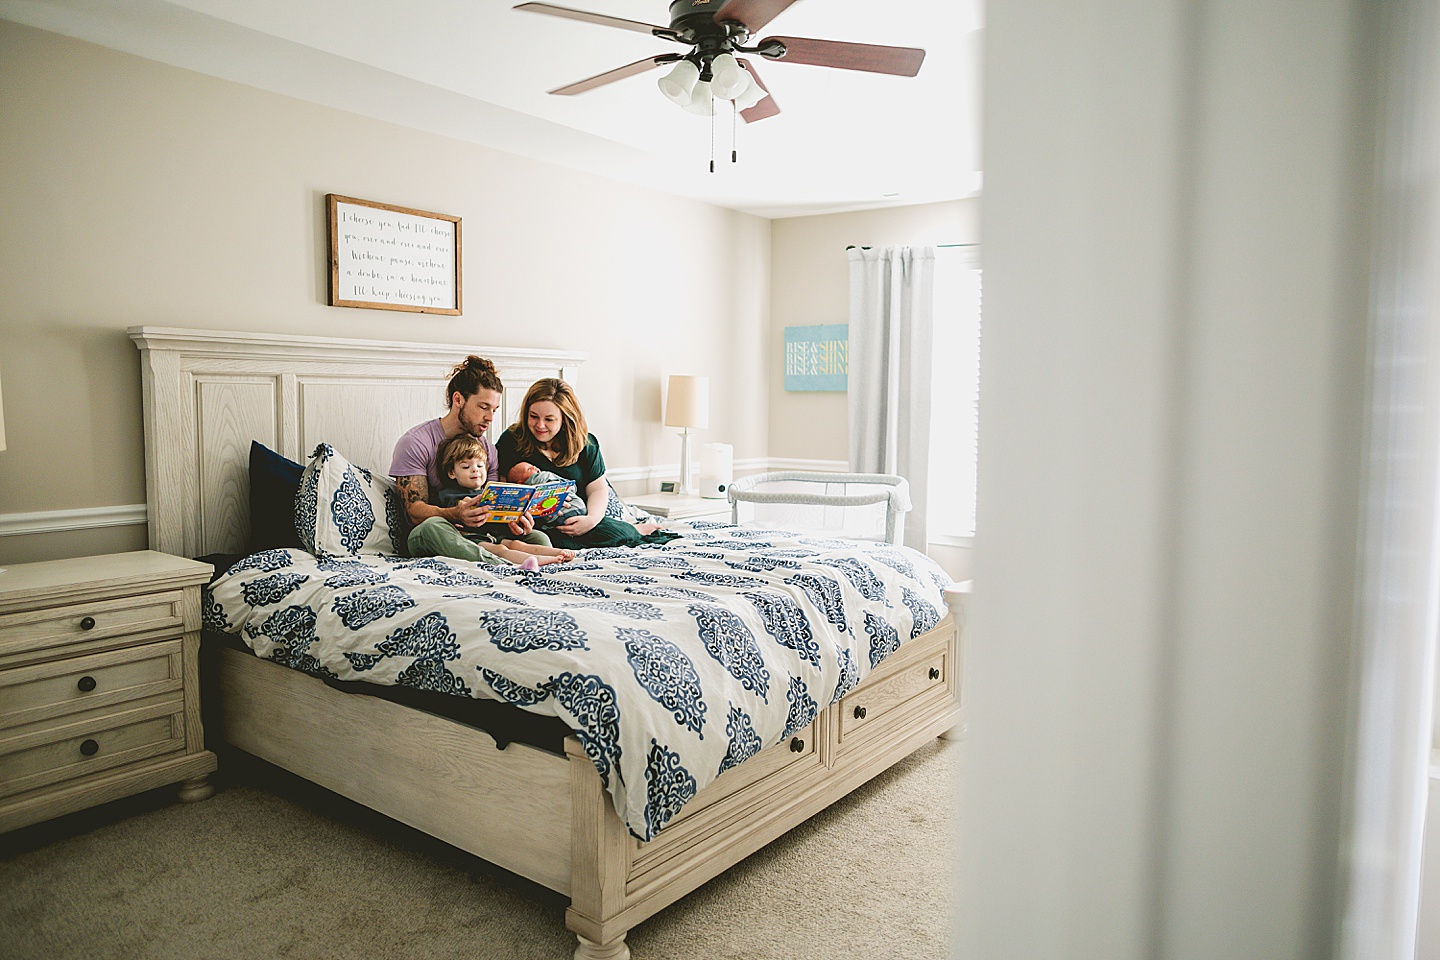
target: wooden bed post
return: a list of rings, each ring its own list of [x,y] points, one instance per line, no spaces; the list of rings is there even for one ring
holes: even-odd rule
[[[576,738],[565,739],[566,756],[570,762],[572,803],[572,902],[566,914],[567,927],[577,934],[579,941],[574,960],[629,960],[630,952],[624,940],[629,928],[619,926],[612,921],[624,908],[626,878],[629,870],[631,839],[616,812],[594,765]]]

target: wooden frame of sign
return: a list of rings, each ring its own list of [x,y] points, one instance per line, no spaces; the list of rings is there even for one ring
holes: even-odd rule
[[[462,314],[461,252],[461,219],[457,217],[328,193],[329,273],[329,305],[448,315]]]

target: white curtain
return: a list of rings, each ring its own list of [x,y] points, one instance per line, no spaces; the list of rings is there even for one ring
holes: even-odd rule
[[[1353,655],[1359,679],[1353,692],[1356,728],[1349,753],[1347,877],[1339,956],[1348,960],[1429,960],[1416,953],[1429,767],[1432,747],[1440,743],[1440,724],[1435,723],[1436,634],[1440,627],[1440,268],[1440,58],[1440,1],[1401,0],[1383,6],[1386,73],[1381,109],[1370,327],[1370,384],[1359,592],[1359,644]],[[1440,884],[1440,864],[1424,863],[1425,885]]]
[[[849,253],[850,291],[849,324],[849,376],[848,381],[850,469],[857,472],[899,474],[908,480],[913,507],[905,519],[904,543],[922,551],[927,548],[926,524],[929,464],[933,304],[935,248],[927,247],[850,248]]]

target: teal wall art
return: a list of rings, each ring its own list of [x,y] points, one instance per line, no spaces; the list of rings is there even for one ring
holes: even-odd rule
[[[784,328],[785,349],[784,362],[784,390],[789,391],[846,391],[848,376],[848,324],[789,326]]]

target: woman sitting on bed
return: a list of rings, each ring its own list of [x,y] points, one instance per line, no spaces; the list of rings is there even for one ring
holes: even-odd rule
[[[563,379],[547,378],[535,382],[527,392],[515,424],[505,431],[496,443],[502,475],[507,476],[517,463],[530,463],[538,469],[573,481],[585,510],[546,530],[553,546],[571,549],[608,546],[633,546],[644,542],[663,543],[679,535],[647,525],[645,531],[605,514],[610,494],[599,443],[588,431],[584,416],[572,389]]]

